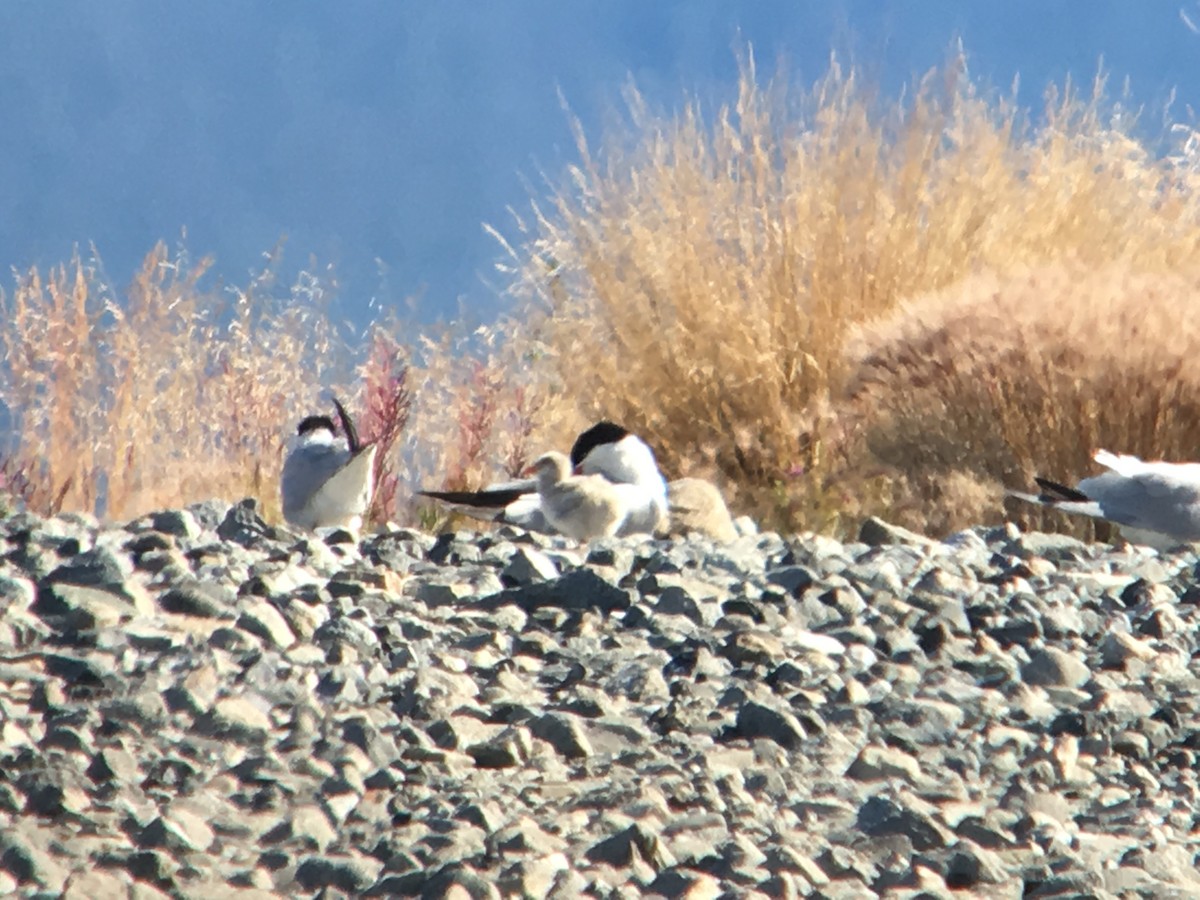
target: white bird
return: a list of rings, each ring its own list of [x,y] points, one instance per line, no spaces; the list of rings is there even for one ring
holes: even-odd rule
[[[541,509],[548,523],[557,531],[580,542],[586,542],[597,538],[614,536],[622,525],[627,513],[627,504],[614,483],[599,475],[573,475],[570,460],[563,454],[552,450],[538,458],[528,471],[534,472]]]
[[[284,462],[280,484],[283,514],[288,523],[296,528],[310,531],[338,527],[356,532],[361,528],[372,498],[374,462],[377,448],[374,444],[363,445],[353,422],[340,402],[333,398],[345,437],[338,437],[332,419],[327,416],[309,416],[300,422],[293,445]]]
[[[1010,491],[1010,495],[1026,501],[1067,512],[1110,521],[1121,526],[1122,533],[1132,542],[1162,548],[1200,540],[1200,463],[1147,462],[1135,457],[1098,450],[1092,458],[1109,471],[1081,480],[1075,489],[1040,477],[1035,479],[1043,493],[1036,495]]]
[[[653,533],[665,523],[668,511],[667,485],[657,465],[653,452],[646,443],[623,427],[603,420],[580,434],[571,448],[569,464],[580,474],[601,476],[612,484],[624,506],[624,514],[618,530],[619,535]],[[557,531],[548,518],[535,480],[527,479],[496,484],[479,491],[419,491],[421,495],[447,503],[474,517],[501,521],[537,531]]]

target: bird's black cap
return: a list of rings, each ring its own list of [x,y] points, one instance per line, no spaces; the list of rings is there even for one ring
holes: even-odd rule
[[[331,433],[335,433],[335,427],[331,418],[327,416],[308,416],[301,421],[297,429],[297,435],[303,435],[320,428],[328,429]]]
[[[573,467],[579,466],[592,450],[600,445],[616,443],[631,433],[626,428],[610,421],[601,421],[580,434],[571,449],[570,458]]]

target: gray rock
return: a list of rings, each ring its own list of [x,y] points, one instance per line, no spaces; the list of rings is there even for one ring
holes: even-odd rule
[[[93,755],[92,761],[87,770],[88,777],[98,784],[113,782],[120,784],[132,784],[140,777],[140,766],[136,756],[123,747],[113,746],[103,748]]]
[[[708,873],[677,867],[673,867],[659,873],[649,887],[650,892],[668,898],[686,898],[686,900],[713,900],[723,894],[719,881]]]
[[[187,510],[202,528],[211,531],[215,531],[228,515],[232,505],[224,501],[214,499],[190,505]]]
[[[520,859],[501,875],[498,886],[504,896],[518,896],[532,898],[548,898],[560,883],[563,875],[572,876],[569,859],[564,853],[557,852],[533,859]],[[569,896],[582,895],[586,883],[580,875],[580,882],[574,886],[576,892]]]
[[[549,607],[567,610],[595,610],[606,613],[627,609],[630,605],[630,593],[609,583],[588,569],[577,569],[569,572],[553,580],[510,589],[483,598],[478,602],[481,608],[492,609],[512,603],[527,612]]]
[[[132,565],[128,559],[119,556],[107,548],[97,548],[76,554],[72,559],[52,570],[45,578],[46,585],[66,584],[120,591],[124,590],[125,581],[132,571]]]
[[[197,733],[251,745],[256,745],[265,739],[270,729],[270,719],[260,705],[242,696],[221,698],[213,705],[212,709],[198,717],[194,726]]]
[[[861,543],[871,546],[884,546],[894,544],[922,547],[931,545],[935,543],[928,538],[904,528],[891,524],[872,516],[865,520],[860,528],[858,539]]]
[[[559,569],[546,554],[534,548],[522,547],[516,551],[503,569],[502,577],[509,585],[520,586],[551,580],[559,576]]]
[[[509,728],[489,740],[467,747],[465,752],[472,757],[480,769],[506,769],[522,765],[530,756],[531,749],[529,733],[525,728]]]
[[[654,607],[655,613],[663,615],[675,615],[684,617],[698,626],[710,628],[715,624],[720,614],[720,609],[714,600],[697,599],[682,585],[667,585],[662,591]]]
[[[339,890],[348,893],[361,893],[374,884],[382,867],[379,862],[368,857],[356,856],[327,856],[309,857],[303,860],[296,869],[295,882],[305,891]]]
[[[187,539],[195,539],[201,534],[201,526],[195,515],[190,510],[184,510],[166,510],[150,514],[149,518],[152,527],[155,531]]]
[[[289,625],[287,620],[277,608],[264,600],[253,598],[242,603],[242,610],[238,620],[238,626],[264,640],[270,645],[280,649],[285,649],[296,643],[296,636]]]
[[[796,716],[789,710],[767,706],[761,703],[750,701],[745,703],[738,709],[736,721],[732,735],[750,740],[765,738],[773,741],[786,749],[795,749],[807,736],[804,728]]]
[[[674,858],[660,840],[658,834],[647,826],[639,823],[635,824],[592,845],[586,852],[586,858],[595,863],[602,863],[616,867],[629,866],[637,860],[645,862],[655,871],[660,871],[675,863]]]
[[[31,885],[55,892],[60,891],[70,871],[53,856],[33,832],[25,829],[11,831],[7,830],[0,836],[0,866],[20,884]]]
[[[1021,677],[1028,684],[1045,687],[1056,688],[1060,687],[1073,688],[1081,687],[1091,679],[1091,671],[1085,662],[1073,653],[1054,647],[1047,647],[1035,652],[1028,663],[1021,668]]]
[[[896,835],[906,838],[916,850],[921,851],[940,849],[949,843],[948,832],[930,817],[907,807],[893,799],[882,796],[874,796],[865,801],[858,813],[857,826],[866,834],[873,837]]]
[[[1193,798],[1200,683],[1189,665],[1200,638],[1195,549],[1158,553],[1022,535],[1012,526],[967,531],[941,542],[842,543],[827,537],[762,534],[718,546],[708,540],[629,538],[582,549],[512,528],[438,538],[394,529],[356,544],[274,534],[251,507],[211,503],[118,525],[24,514],[0,522],[0,585],[0,684],[0,892],[75,896],[348,894],[378,896],[828,896],[992,894],[1016,883],[1033,896],[1069,892],[1193,896]]]
[[[593,748],[587,736],[586,731],[578,717],[563,713],[549,712],[530,722],[530,730],[533,735],[550,743],[559,754],[567,759],[585,759],[593,755]]]
[[[139,615],[139,610],[122,587],[90,587],[67,582],[49,584],[39,591],[37,600],[31,609],[45,621],[56,626],[78,631],[91,631],[102,628],[111,628],[129,621]]]
[[[158,599],[158,605],[165,612],[202,618],[223,619],[232,619],[234,615],[232,608],[234,597],[231,591],[219,584],[191,579],[187,579],[173,586]]]
[[[846,773],[847,777],[863,781],[872,781],[881,780],[893,782],[897,779],[903,779],[914,785],[920,784],[924,780],[922,776],[922,764],[917,758],[896,748],[872,745],[863,748]]]
[[[205,852],[211,847],[215,839],[213,831],[205,821],[195,814],[182,810],[178,810],[165,816],[158,816],[142,830],[138,837],[138,845],[144,848],[161,848],[176,852]]]
[[[457,607],[465,601],[473,598],[475,591],[468,583],[421,582],[416,586],[414,595],[416,599],[430,607],[440,607],[444,606]]]
[[[1006,548],[1008,552],[1023,559],[1045,559],[1054,562],[1071,562],[1087,558],[1088,546],[1081,541],[1068,535],[1035,533],[1021,535]]]
[[[994,852],[975,845],[968,840],[960,840],[954,847],[942,868],[942,875],[948,887],[953,890],[968,890],[981,891],[988,885],[998,885],[1007,883],[1012,876],[1000,855]]]
[[[778,587],[791,596],[799,596],[816,582],[814,575],[810,570],[802,566],[793,565],[773,569],[766,574],[768,583]]]
[[[161,889],[170,890],[180,866],[169,856],[161,850],[139,850],[133,851],[113,850],[102,853],[97,860],[102,867],[121,868],[137,881],[145,882]]]
[[[221,540],[234,542],[246,547],[254,547],[264,540],[278,540],[278,532],[264,521],[257,513],[257,501],[252,498],[246,498],[230,509],[216,529],[217,535]]]
[[[0,571],[0,598],[6,603],[22,608],[32,605],[36,596],[36,588],[32,579],[4,574]]]

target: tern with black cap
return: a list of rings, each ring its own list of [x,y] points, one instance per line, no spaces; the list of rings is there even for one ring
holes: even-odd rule
[[[280,484],[283,513],[287,523],[298,529],[312,531],[328,528],[344,528],[356,532],[361,528],[372,498],[374,462],[377,448],[374,444],[362,444],[352,419],[336,396],[333,400],[343,433],[340,437],[332,419],[323,415],[308,416],[299,423],[296,437],[283,465]]]
[[[572,446],[569,459],[570,466],[577,474],[599,476],[611,483],[621,503],[622,517],[616,533],[620,535],[652,534],[665,524],[667,513],[667,486],[650,447],[626,428],[610,421],[601,421],[579,435]],[[479,491],[420,491],[421,495],[447,503],[474,517],[506,522],[533,530],[554,532],[559,530],[547,516],[534,478],[492,485]]]

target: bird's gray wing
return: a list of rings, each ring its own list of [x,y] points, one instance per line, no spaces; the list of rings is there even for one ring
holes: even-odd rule
[[[344,447],[316,445],[297,447],[285,460],[281,478],[281,494],[284,516],[295,527],[309,529],[348,524],[353,517],[364,515],[369,505],[372,486],[372,472],[376,450],[372,445],[353,455]]]
[[[560,531],[571,536],[578,537],[581,531],[590,531],[601,527],[601,523],[606,520],[614,525],[618,523],[623,513],[623,503],[613,484],[600,475],[575,476],[541,493],[542,507],[550,524]]]
[[[281,475],[281,493],[284,515],[290,521],[294,521],[303,511],[317,492],[351,457],[345,448],[329,445],[316,444],[297,447],[285,459]]]
[[[1078,488],[1098,505],[1103,517],[1119,524],[1161,533],[1183,541],[1200,540],[1200,483],[1193,478],[1159,472],[1141,472],[1131,477],[1109,472],[1081,481]]]
[[[660,502],[657,493],[641,485],[620,483],[610,485],[611,492],[620,499],[623,516],[618,532],[622,536],[638,534],[654,534],[664,522],[665,517],[663,506]]]
[[[370,445],[354,455],[325,481],[315,493],[309,503],[309,508],[323,521],[341,524],[356,516],[364,516],[369,509],[373,487],[373,470],[377,447]]]
[[[554,533],[555,529],[548,521],[541,505],[541,497],[536,493],[531,494],[524,494],[503,508],[497,517],[496,521],[518,526],[530,531],[535,531],[545,533]]]
[[[583,490],[573,486],[567,487],[557,486],[554,490],[542,495],[543,506],[551,522],[560,519],[570,518],[576,516],[583,510],[595,504],[595,499]]]
[[[1007,490],[1005,495],[1033,504],[1072,514],[1084,515],[1094,518],[1106,518],[1099,504],[1091,500],[1070,501],[1043,494],[1036,495],[1014,490]]]

